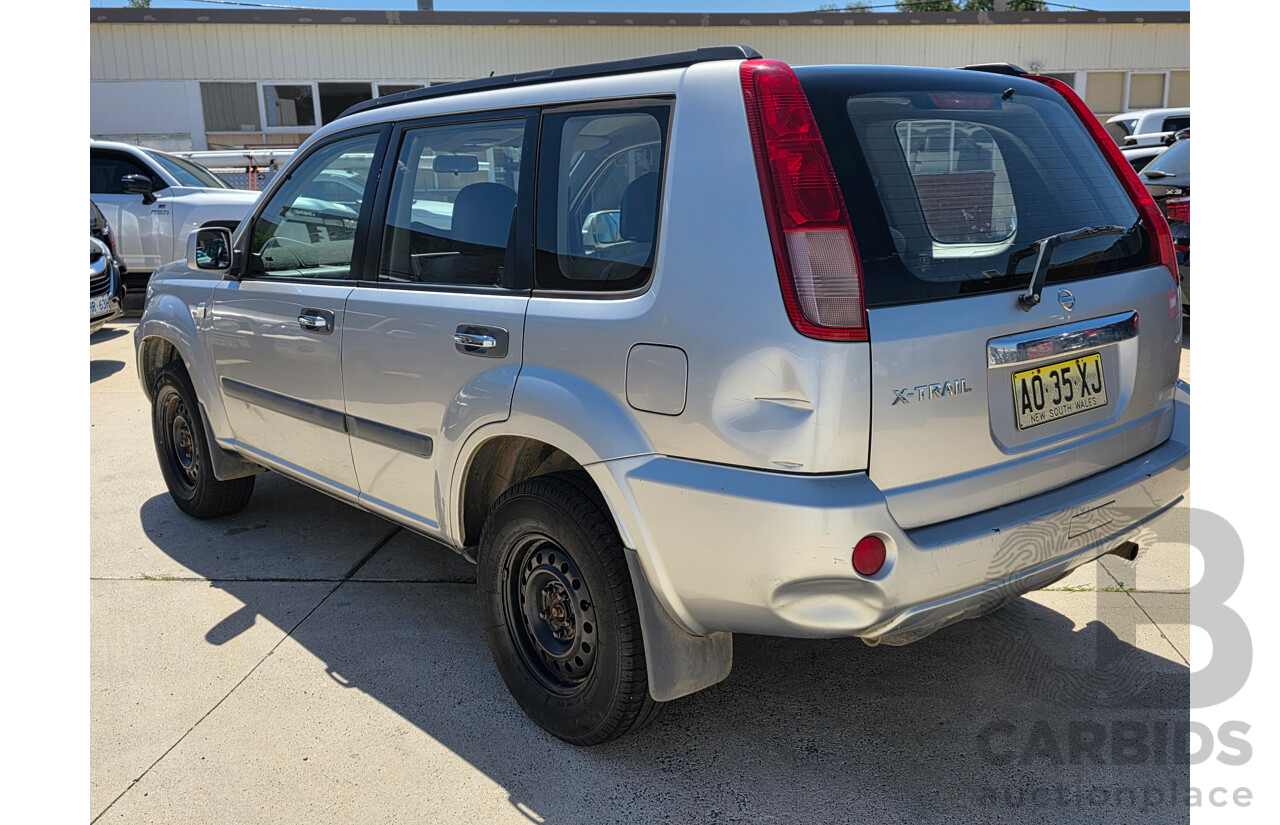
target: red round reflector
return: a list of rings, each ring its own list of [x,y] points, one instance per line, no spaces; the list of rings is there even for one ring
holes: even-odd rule
[[[870,577],[878,573],[883,566],[886,559],[886,547],[881,539],[873,535],[868,535],[857,542],[853,551],[852,562],[855,571],[864,576]]]

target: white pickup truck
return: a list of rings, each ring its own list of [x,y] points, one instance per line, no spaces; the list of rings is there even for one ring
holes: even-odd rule
[[[1190,126],[1190,109],[1186,107],[1157,109],[1137,110],[1113,116],[1106,121],[1105,126],[1106,130],[1121,147],[1154,146],[1166,145],[1172,142],[1172,135]]]
[[[127,265],[126,283],[132,296],[140,296],[152,272],[162,264],[186,256],[186,239],[192,230],[207,226],[222,226],[233,230],[256,202],[259,192],[233,189],[206,169],[185,159],[151,149],[115,142],[91,141],[90,188],[91,196],[116,232],[119,254]]]

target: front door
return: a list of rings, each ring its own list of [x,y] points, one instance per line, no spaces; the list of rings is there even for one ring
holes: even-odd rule
[[[524,316],[530,293],[519,272],[528,262],[531,234],[529,215],[532,117],[505,115],[481,122],[412,124],[397,133],[387,159],[383,200],[387,205],[380,238],[371,232],[364,276],[347,300],[342,349],[342,369],[351,451],[363,501],[372,508],[431,532],[438,532],[455,458],[463,440],[479,426],[507,418],[521,361]]]
[[[324,143],[292,169],[238,241],[237,279],[228,279],[216,288],[209,323],[209,344],[237,447],[330,491],[352,496],[357,492],[343,409],[341,354],[347,296],[352,292],[351,270],[375,186],[380,132],[368,132]],[[323,198],[329,188],[319,184],[334,169],[364,184],[341,199]]]
[[[172,199],[166,181],[139,160],[122,151],[91,149],[90,190],[91,198],[104,214],[116,234],[117,252],[131,271],[142,273],[150,272],[172,258]],[[125,193],[122,180],[129,175],[138,175],[151,179],[156,192],[151,203],[145,203],[142,195]]]

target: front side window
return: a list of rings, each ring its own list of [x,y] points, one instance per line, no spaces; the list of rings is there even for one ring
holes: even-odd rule
[[[156,191],[164,188],[168,185],[157,175],[136,160],[122,153],[108,152],[91,152],[90,185],[90,194],[127,194],[123,187],[123,180],[126,176],[137,175],[145,177],[151,180]]]
[[[522,118],[426,127],[406,130],[397,161],[388,210],[378,273],[379,281],[390,283],[497,287],[504,282],[506,259],[516,206],[526,120]]]
[[[362,205],[371,194],[370,175],[378,141],[378,134],[367,134],[340,140],[317,149],[297,166],[272,196],[253,227],[248,258],[248,275],[259,277],[341,279],[349,277],[355,237]]]
[[[538,288],[575,290],[616,291],[636,288],[647,282],[654,262],[668,108],[648,107],[635,110],[555,114],[544,117],[539,168],[536,281]]]

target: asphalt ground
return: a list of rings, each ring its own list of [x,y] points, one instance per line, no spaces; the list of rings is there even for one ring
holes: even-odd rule
[[[269,472],[260,477],[251,505],[237,515],[204,523],[183,515],[170,501],[156,463],[145,397],[136,378],[131,334],[136,319],[125,318],[90,338],[91,450],[91,821],[138,823],[333,823],[1072,822],[1186,822],[1186,737],[1190,667],[1188,515],[1185,502],[1156,523],[1136,564],[1110,557],[988,616],[960,623],[907,647],[868,647],[857,640],[802,641],[737,635],[733,671],[725,683],[669,704],[653,725],[625,739],[587,750],[563,744],[533,725],[510,697],[490,658],[478,620],[473,567],[447,548]],[[1189,331],[1182,376],[1189,381]]]

